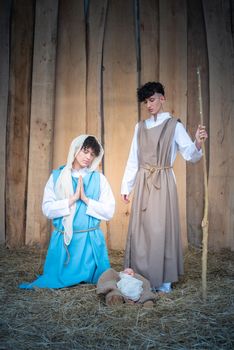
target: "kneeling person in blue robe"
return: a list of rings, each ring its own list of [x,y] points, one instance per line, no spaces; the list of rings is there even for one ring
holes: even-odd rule
[[[37,288],[61,288],[75,285],[83,282],[96,284],[100,275],[110,267],[107,249],[104,236],[99,226],[101,220],[110,220],[113,216],[115,208],[115,200],[109,184],[105,176],[101,173],[95,170],[98,166],[103,156],[104,151],[98,140],[94,136],[82,135],[72,141],[70,147],[66,165],[59,168],[53,171],[45,187],[42,208],[44,215],[53,221],[54,230],[52,233],[43,271],[43,275],[39,276],[34,282],[21,284],[20,288],[30,289]]]

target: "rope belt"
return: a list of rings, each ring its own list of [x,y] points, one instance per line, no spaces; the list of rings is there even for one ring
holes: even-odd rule
[[[99,225],[95,227],[82,230],[74,230],[73,233],[80,233],[92,231],[97,230],[99,227]],[[57,229],[54,225],[56,231],[61,232],[59,233],[64,233],[65,231]]]
[[[172,169],[171,165],[162,166],[152,165],[145,164],[147,165],[142,165],[139,167],[147,171],[148,173],[149,174],[145,173],[144,178],[144,184],[145,190],[143,194],[142,203],[142,210],[146,210],[148,202],[149,194],[152,185],[158,190],[160,189],[161,185],[161,181],[160,172]]]
[[[149,171],[149,173],[148,177],[150,177],[154,172],[158,172],[162,170],[167,170],[172,168],[172,166],[163,166],[151,165],[147,165],[145,166],[140,166],[140,168],[142,168],[148,171]]]
[[[99,227],[99,225],[95,226],[97,227],[94,227],[82,230],[74,230],[73,233],[80,233],[94,231],[98,229]],[[64,247],[66,251],[67,256],[67,260],[65,261],[64,265],[68,265],[68,264],[70,260],[70,253],[69,253],[67,245],[64,242]],[[58,229],[54,226],[56,231],[57,231],[64,234],[65,231],[64,230],[60,230]]]

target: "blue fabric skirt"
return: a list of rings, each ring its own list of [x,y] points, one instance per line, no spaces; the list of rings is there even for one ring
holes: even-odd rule
[[[32,289],[36,287],[41,288],[62,288],[78,284],[82,282],[96,284],[98,279],[102,273],[110,267],[105,240],[102,232],[99,228],[88,232],[74,233],[70,244],[66,249],[64,244],[63,235],[61,232],[53,231],[44,266],[43,275],[39,276],[36,280],[30,283],[23,283],[18,287],[25,289]]]

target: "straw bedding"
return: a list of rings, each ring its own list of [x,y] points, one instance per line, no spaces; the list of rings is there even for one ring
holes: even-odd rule
[[[23,281],[32,281],[38,273],[41,273],[45,254],[39,250],[27,248],[11,251],[1,247],[0,251],[1,267],[0,296],[1,310],[0,333],[0,349],[15,349],[19,350],[34,349],[144,349],[234,349],[234,253],[226,250],[216,253],[209,253],[208,259],[207,292],[208,296],[206,301],[202,301],[201,284],[201,250],[189,248],[185,254],[185,275],[174,286],[172,294],[157,297],[153,310],[134,305],[122,305],[109,308],[105,305],[104,300],[96,295],[95,286],[82,284],[74,287],[60,290],[38,290],[31,291],[17,289],[18,284]],[[119,271],[122,269],[123,251],[111,251],[110,255],[112,267]]]

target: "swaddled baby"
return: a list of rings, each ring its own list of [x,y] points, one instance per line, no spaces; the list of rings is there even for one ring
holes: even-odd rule
[[[134,277],[135,273],[134,272],[131,268],[126,268],[125,270],[120,272],[119,275],[120,279],[117,283],[118,288],[121,292],[124,297],[134,301],[138,301],[142,292],[143,292],[143,282],[140,280]]]
[[[125,269],[124,271],[118,272],[111,268],[103,273],[100,277],[97,284],[97,295],[105,295],[106,304],[110,306],[124,303],[137,304],[141,304],[145,307],[152,307],[155,299],[155,295],[151,291],[150,282],[142,276],[136,273],[130,268]]]

